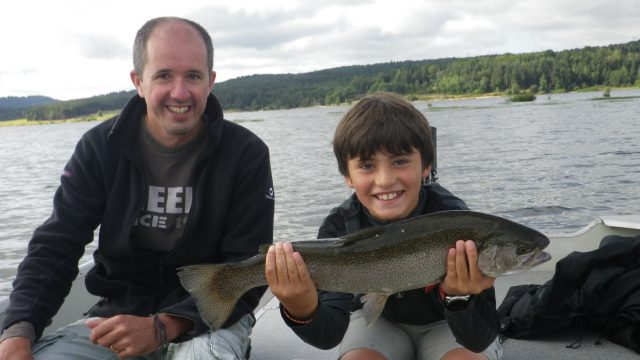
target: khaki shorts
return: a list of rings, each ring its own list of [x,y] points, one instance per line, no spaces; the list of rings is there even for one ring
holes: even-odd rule
[[[400,360],[439,360],[448,352],[462,347],[456,340],[445,320],[425,325],[410,325],[398,323],[393,323],[381,316],[372,326],[367,326],[362,311],[358,310],[351,314],[350,324],[339,349],[340,357],[349,351],[361,348],[372,349],[384,355],[387,359]],[[498,360],[502,358],[502,349],[498,338],[482,353],[490,360]]]
[[[251,315],[247,314],[230,327],[207,332],[184,342],[178,343],[171,343],[167,349],[162,349],[145,356],[129,358],[131,360],[231,360],[246,359],[245,355],[248,351],[254,319]],[[57,330],[52,334],[42,338],[33,344],[33,354],[35,360],[118,360],[117,354],[107,348],[92,343],[89,339],[90,329],[84,324],[85,320],[80,320]]]

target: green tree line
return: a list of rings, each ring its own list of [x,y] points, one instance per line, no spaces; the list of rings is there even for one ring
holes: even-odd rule
[[[121,108],[126,102],[135,92],[133,91],[123,91],[82,99],[63,101],[29,108],[25,111],[24,116],[27,120],[40,120],[67,119],[101,112],[101,111],[117,109]]]
[[[350,102],[372,92],[387,91],[411,96],[489,94],[487,93],[512,94],[525,90],[535,93],[565,92],[600,86],[620,87],[631,86],[640,86],[640,40],[628,43],[601,47],[592,47],[556,52],[549,50],[535,53],[494,55],[473,57],[391,63],[333,69],[297,75],[254,75],[219,84],[213,89],[225,108],[249,110],[300,107],[314,105],[326,105]]]
[[[413,98],[422,96],[453,95],[511,94],[525,90],[534,93],[565,92],[601,86],[614,87],[640,86],[640,40],[622,44],[557,51],[546,51],[518,54],[506,54],[431,60],[394,62],[368,65],[355,65],[299,74],[255,75],[241,77],[216,84],[212,92],[220,99],[224,109],[251,110],[291,108],[346,103],[356,100],[369,93],[383,91],[395,92]],[[26,108],[23,113],[27,119],[39,120],[60,119],[89,115],[101,110],[120,109],[135,92],[125,91],[84,99],[65,101]],[[4,118],[0,108],[0,119]]]

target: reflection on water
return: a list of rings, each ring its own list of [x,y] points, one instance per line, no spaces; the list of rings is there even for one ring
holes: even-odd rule
[[[637,187],[640,176],[640,128],[637,124],[637,111],[640,107],[640,98],[592,101],[602,93],[542,95],[533,103],[507,103],[504,98],[469,99],[451,101],[415,102],[417,106],[438,129],[438,170],[440,183],[465,200],[472,209],[508,217],[548,233],[571,232],[583,227],[596,217],[604,215],[640,213],[640,192]],[[275,240],[302,240],[315,238],[318,226],[331,208],[338,205],[350,193],[338,171],[331,147],[331,140],[336,124],[348,107],[336,106],[275,111],[230,113],[226,116],[257,133],[270,147],[276,194]],[[18,264],[23,257],[31,232],[51,213],[51,201],[62,169],[80,136],[96,123],[66,124],[0,128],[0,297],[5,297]],[[639,90],[612,91],[612,96],[640,96]]]

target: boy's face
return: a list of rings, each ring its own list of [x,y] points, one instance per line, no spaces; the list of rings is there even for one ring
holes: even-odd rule
[[[401,155],[392,155],[382,151],[375,152],[372,157],[367,159],[352,158],[347,161],[349,175],[345,176],[345,181],[348,186],[354,189],[359,200],[375,218],[379,220],[390,221],[403,219],[409,216],[417,206],[419,201],[419,194],[423,178],[429,175],[431,167],[423,168],[421,154],[414,148],[412,153]]]

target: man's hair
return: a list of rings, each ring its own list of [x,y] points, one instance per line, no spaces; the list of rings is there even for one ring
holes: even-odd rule
[[[393,155],[410,154],[414,148],[419,151],[425,168],[434,162],[434,146],[432,140],[430,127],[426,117],[409,102],[397,95],[388,93],[377,93],[363,98],[346,113],[337,126],[333,141],[333,149],[337,160],[340,173],[344,176],[349,175],[348,168],[348,160],[353,158],[368,159],[376,152],[381,150]]]
[[[206,29],[197,23],[187,19],[176,17],[159,17],[147,21],[138,31],[134,40],[133,53],[133,62],[135,72],[141,77],[147,60],[147,51],[146,46],[153,31],[158,26],[165,23],[176,21],[185,23],[195,29],[201,36],[205,44],[207,52],[207,60],[209,71],[213,70],[213,58],[214,52],[212,40]]]

